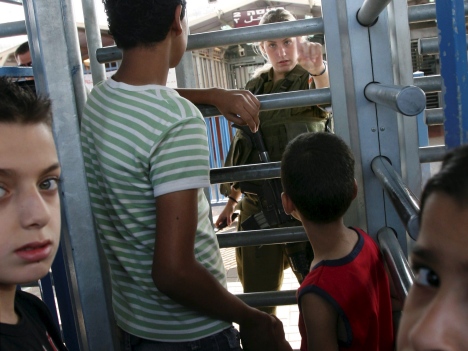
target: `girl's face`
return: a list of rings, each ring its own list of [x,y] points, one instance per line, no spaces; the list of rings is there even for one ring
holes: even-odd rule
[[[419,237],[410,258],[415,276],[415,280],[405,303],[403,314],[399,327],[398,346],[398,351],[420,351],[425,350],[458,351],[467,349],[468,341],[467,327],[468,323],[468,208],[459,206],[452,198],[445,194],[436,192],[429,196],[424,210]]]
[[[272,65],[274,70],[274,81],[281,79],[296,66],[298,62],[297,45],[297,38],[293,38],[289,38],[277,39],[265,41],[261,43],[261,50],[266,54],[269,61]]]
[[[57,250],[60,237],[60,207],[58,185],[60,170],[52,133],[49,127],[43,123],[28,125],[1,123],[0,128],[0,278],[0,288],[38,280],[47,274]]]

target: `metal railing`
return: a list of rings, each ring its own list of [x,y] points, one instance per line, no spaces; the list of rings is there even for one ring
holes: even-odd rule
[[[415,240],[417,238],[419,230],[418,218],[419,210],[419,201],[409,188],[404,184],[399,174],[394,169],[386,157],[379,156],[374,158],[371,164],[372,169],[390,198],[409,235]]]

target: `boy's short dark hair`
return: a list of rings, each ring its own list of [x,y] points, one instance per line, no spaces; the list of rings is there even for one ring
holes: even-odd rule
[[[27,41],[18,46],[18,47],[15,51],[15,57],[19,57],[18,56],[26,53],[30,51],[29,43]]]
[[[186,13],[186,0],[133,0],[129,1],[123,0],[103,0],[108,20],[109,34],[112,35],[117,46],[122,49],[130,49],[139,46],[151,46],[165,39],[173,22],[175,10],[178,5],[182,5],[182,10],[181,19],[183,19]]]
[[[424,188],[421,198],[420,213],[419,219],[420,223],[424,208],[428,197],[435,192],[443,193],[449,196],[462,208],[468,207],[468,144],[466,144],[450,151],[444,158],[440,171],[429,180]]]
[[[349,207],[355,195],[354,178],[354,157],[350,149],[341,138],[333,134],[321,132],[319,133],[309,133],[301,134],[289,143],[283,155],[281,166],[281,177],[284,190],[301,214],[307,219],[315,223],[323,224],[332,222],[343,216]]]
[[[0,123],[36,124],[43,123],[51,127],[52,122],[51,101],[47,98],[39,97],[26,87],[27,88],[22,88],[15,83],[9,80],[5,77],[0,77]]]

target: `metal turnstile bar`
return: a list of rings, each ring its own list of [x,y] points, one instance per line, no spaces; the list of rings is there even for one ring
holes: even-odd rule
[[[438,146],[434,146],[420,147],[418,151],[419,155],[420,162],[422,163],[426,163],[437,162],[442,161],[445,156],[447,152],[446,146],[445,145],[442,145]]]
[[[235,182],[257,180],[276,178],[280,178],[280,162],[270,162],[272,163],[253,164],[240,166],[226,167],[214,169],[210,169],[210,184],[216,184],[228,182]]]
[[[257,97],[261,104],[260,109],[261,111],[282,109],[307,106],[330,104],[331,102],[331,94],[329,88],[323,88],[317,89],[271,94],[259,95]],[[220,115],[219,111],[216,107],[209,105],[197,105],[204,117],[208,117]]]
[[[416,240],[419,230],[418,220],[419,208],[419,201],[409,188],[404,184],[400,176],[394,169],[386,157],[378,156],[372,160],[371,167],[374,173],[377,177],[390,198],[409,235],[415,240]]]
[[[299,242],[303,242],[308,240],[303,227],[301,225],[296,227],[289,227],[259,230],[241,231],[232,233],[220,234],[217,235],[218,241],[220,248],[234,247],[251,246],[266,245]]]
[[[440,75],[430,75],[432,76],[415,77],[414,80],[414,85],[422,89],[425,93],[432,92],[440,92],[442,88],[442,79]]]
[[[218,46],[224,46],[240,44],[260,41],[272,38],[273,33],[281,33],[281,37],[291,37],[315,34],[322,34],[324,31],[322,18],[313,18],[311,19],[299,20],[240,28],[223,31],[223,30],[190,35],[188,36],[187,51],[195,50]],[[96,56],[99,63],[106,63],[122,59],[121,51],[115,46],[109,46],[109,47],[97,49]]]
[[[10,37],[20,35],[25,35],[27,34],[26,25],[25,21],[16,21],[18,22],[14,22],[4,23],[0,24],[0,38]]]
[[[425,122],[428,126],[439,125],[443,125],[445,120],[444,111],[443,113],[443,108],[435,108],[433,109],[426,109],[425,112],[425,117],[424,115]]]
[[[390,2],[392,0],[365,0],[357,14],[357,19],[360,24],[364,26],[372,26],[377,20],[380,14]]]
[[[292,305],[297,304],[296,294],[296,290],[285,290],[283,291],[261,292],[255,293],[251,293],[237,294],[236,296],[246,303],[248,305],[252,307],[280,306],[287,305]]]
[[[411,6],[408,7],[408,17],[409,23],[415,23],[419,22],[432,21],[436,19],[436,6],[433,2],[432,4],[427,4]],[[464,1],[464,6],[465,16],[468,15],[468,2]]]
[[[0,2],[9,3],[9,4],[22,5],[22,1],[20,0],[0,0]]]
[[[396,291],[398,300],[404,303],[414,279],[414,275],[402,250],[395,233],[391,228],[385,227],[378,231],[377,236],[380,248],[383,254],[384,259],[388,268],[390,277],[394,284]]]
[[[439,52],[439,41],[438,37],[433,37],[429,38],[420,38],[418,41],[418,51],[420,55],[425,55],[438,54]],[[466,38],[467,46],[468,44],[468,36],[467,34]]]
[[[406,116],[414,116],[424,111],[426,104],[426,98],[424,92],[419,87],[413,86],[405,86],[385,85],[377,83],[370,83],[365,88],[364,93],[367,99],[371,101],[388,107]]]

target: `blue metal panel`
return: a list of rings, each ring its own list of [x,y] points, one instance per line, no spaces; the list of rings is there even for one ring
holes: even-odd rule
[[[445,128],[445,141],[446,145],[449,149],[468,142],[468,92],[467,61],[467,51],[465,21],[464,6],[463,0],[436,0],[436,12],[437,24],[439,32],[439,43],[441,71],[441,75],[443,79],[443,85],[442,89],[444,100]]]
[[[10,67],[6,66],[8,67],[0,67],[0,76],[17,77],[32,77],[33,75],[33,71],[32,67]]]
[[[207,129],[208,143],[210,154],[209,163],[211,168],[218,168],[223,167],[225,158],[228,152],[230,146],[233,133],[234,133],[228,121],[222,116],[205,118]],[[216,203],[226,201],[226,198],[219,192],[219,188],[216,183],[209,188],[210,201]],[[219,143],[218,131],[217,126],[219,126],[219,130],[221,141],[221,143]]]

